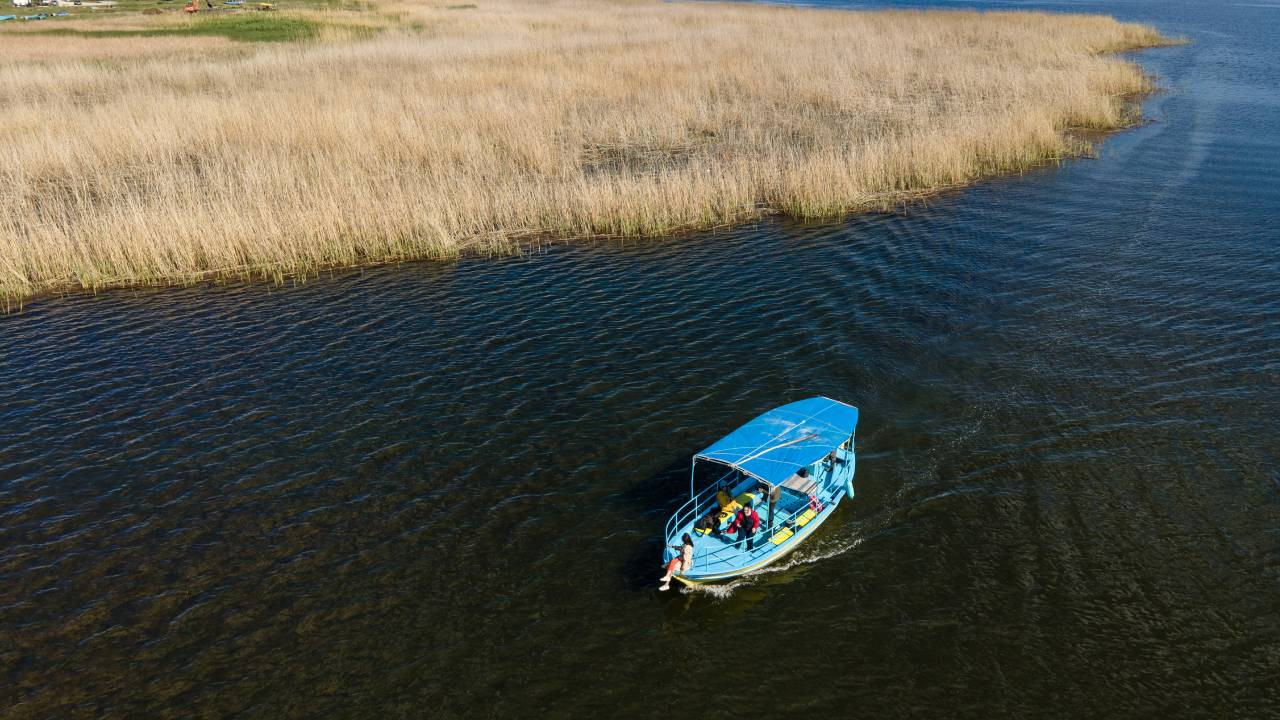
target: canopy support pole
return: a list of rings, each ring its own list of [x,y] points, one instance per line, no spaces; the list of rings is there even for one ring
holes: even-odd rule
[[[693,500],[695,496],[694,489],[694,477],[697,457],[696,459],[696,455],[691,462],[690,479],[690,499]]]

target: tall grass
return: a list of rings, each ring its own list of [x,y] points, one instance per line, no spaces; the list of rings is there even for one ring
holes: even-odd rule
[[[890,207],[908,197],[1088,151],[1068,130],[1117,128],[1135,120],[1123,99],[1150,88],[1138,66],[1106,54],[1160,43],[1154,30],[1101,17],[1026,13],[826,11],[759,6],[556,0],[545,3],[500,0],[475,7],[389,6],[407,28],[355,43],[345,34],[297,45],[196,45],[184,56],[170,38],[106,39],[120,54],[75,60],[53,50],[67,38],[24,36],[27,61],[0,55],[0,294],[8,303],[46,291],[191,281],[211,277],[283,277],[329,267],[502,251],[530,238],[660,234],[737,222],[774,212],[808,218]],[[38,61],[43,42],[53,60]]]

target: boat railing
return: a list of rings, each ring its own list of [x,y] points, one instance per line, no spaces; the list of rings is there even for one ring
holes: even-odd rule
[[[673,540],[672,533],[702,514],[704,504],[708,505],[713,499],[715,494],[721,487],[721,483],[736,473],[731,469],[692,498],[681,505],[668,521],[664,530],[664,536],[669,543]]]
[[[741,549],[738,545],[743,544],[741,540],[736,540],[722,547],[709,552],[694,553],[693,570],[704,569],[715,563],[737,561],[760,555],[763,548],[757,543],[771,542],[774,536],[784,528],[790,528],[794,533],[800,528],[790,525],[802,514],[811,508],[806,504],[781,519],[776,519],[767,532],[758,532],[754,538],[757,547],[752,550]],[[844,489],[837,483],[832,482],[814,497],[825,510]]]

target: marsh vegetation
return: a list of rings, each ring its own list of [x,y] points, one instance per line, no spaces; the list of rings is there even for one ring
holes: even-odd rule
[[[375,9],[309,8],[279,18],[308,25],[292,43],[242,43],[224,33],[174,32],[176,18],[131,16],[110,27],[71,25],[63,34],[12,32],[0,44],[0,106],[7,123],[0,140],[0,295],[9,303],[43,292],[240,277],[284,278],[331,267],[508,251],[534,239],[656,235],[734,223],[774,213],[809,219],[893,207],[915,196],[1089,152],[1074,130],[1109,130],[1135,122],[1131,97],[1152,87],[1139,66],[1113,54],[1163,42],[1155,30],[1102,17],[1015,12],[856,12],[741,5],[561,1],[537,4],[505,0],[471,6],[378,4]]]

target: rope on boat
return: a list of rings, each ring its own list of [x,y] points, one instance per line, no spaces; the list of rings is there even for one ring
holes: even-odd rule
[[[818,437],[818,433],[810,433],[789,441],[767,448],[749,456],[742,458],[731,465],[739,470],[741,465],[774,450]]]

